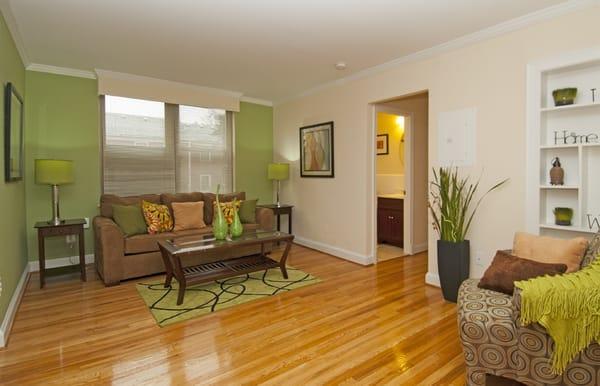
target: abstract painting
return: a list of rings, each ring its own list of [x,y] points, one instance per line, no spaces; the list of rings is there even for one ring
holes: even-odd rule
[[[317,177],[334,178],[334,139],[333,134],[334,126],[334,122],[328,122],[302,127],[300,129],[300,153],[301,177]]]

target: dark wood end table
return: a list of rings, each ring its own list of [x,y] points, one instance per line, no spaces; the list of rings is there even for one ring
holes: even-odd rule
[[[248,231],[237,238],[222,240],[215,240],[213,235],[195,236],[184,236],[170,240],[160,240],[158,243],[165,267],[166,274],[164,288],[170,287],[173,277],[177,279],[179,285],[177,305],[183,304],[186,287],[191,284],[199,284],[234,276],[279,267],[284,278],[288,278],[286,267],[286,262],[294,237],[293,235],[275,231]],[[217,261],[211,261],[207,263],[183,267],[182,258],[191,257],[202,260],[202,255],[208,252],[222,251],[255,245],[260,245],[260,253],[254,255]],[[286,242],[286,247],[279,262],[269,258],[265,252],[265,244],[271,244],[277,242]]]
[[[43,288],[45,284],[45,238],[49,237],[57,236],[78,235],[79,256],[79,262],[81,274],[81,280],[86,282],[85,259],[84,232],[84,226],[87,222],[83,219],[71,219],[67,220],[63,220],[58,226],[45,221],[37,222],[34,226],[38,232],[39,263],[40,283],[40,288]]]
[[[263,205],[257,205],[257,207],[266,208],[272,210],[277,217],[277,230],[280,231],[281,222],[280,215],[288,215],[288,233],[292,235],[292,211],[293,205],[283,204],[279,206],[276,204],[265,204]]]

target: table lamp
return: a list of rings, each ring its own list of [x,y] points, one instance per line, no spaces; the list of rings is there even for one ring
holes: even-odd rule
[[[47,223],[54,225],[60,225],[61,223],[59,207],[59,185],[68,184],[73,182],[73,161],[67,160],[41,159],[35,159],[35,180],[36,184],[52,185],[52,219]]]
[[[277,206],[280,207],[280,181],[289,179],[289,164],[285,163],[269,163],[268,166],[268,180],[277,180]]]

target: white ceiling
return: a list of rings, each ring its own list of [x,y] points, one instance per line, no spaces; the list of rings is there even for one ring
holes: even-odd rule
[[[246,96],[277,101],[368,68],[414,53],[565,1],[560,0],[258,0],[3,0],[8,3],[28,62],[91,71],[96,68],[140,75],[242,92]],[[346,61],[349,67],[341,72],[333,67],[337,61]]]

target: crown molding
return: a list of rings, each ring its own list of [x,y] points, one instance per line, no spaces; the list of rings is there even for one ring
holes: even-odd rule
[[[240,99],[241,102],[245,102],[255,104],[267,106],[271,107],[273,106],[273,102],[268,100],[250,97],[242,96]]]
[[[26,67],[30,64],[28,55],[26,51],[25,46],[21,37],[16,20],[13,15],[12,10],[10,6],[9,0],[0,0],[0,12],[5,21],[14,43],[18,52],[23,63],[24,67]]]
[[[31,71],[48,73],[75,77],[92,79],[96,79],[96,76],[94,72],[89,71],[70,68],[41,64],[36,63],[32,63],[25,67],[27,71]]]
[[[443,53],[497,37],[529,26],[550,19],[566,14],[594,6],[600,5],[600,0],[571,0],[566,2],[524,15],[481,30],[420,51],[371,67],[364,69],[346,77],[341,78],[313,87],[302,92],[277,101],[273,104],[276,106],[307,96],[315,94],[326,89],[342,85],[349,82],[360,79],[392,69],[406,63],[425,59]]]

